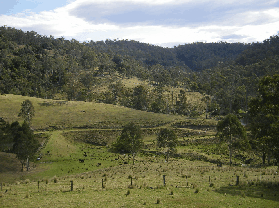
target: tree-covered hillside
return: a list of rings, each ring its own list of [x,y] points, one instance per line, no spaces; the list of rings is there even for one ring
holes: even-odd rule
[[[199,109],[189,103],[189,98],[185,92],[194,91],[204,94],[203,102],[207,104],[208,113],[213,114],[235,112],[247,109],[248,100],[252,97],[256,96],[258,79],[266,75],[271,75],[278,72],[278,36],[271,37],[261,43],[246,44],[238,43],[197,43],[181,45],[173,48],[165,48],[135,41],[121,40],[92,41],[80,43],[76,40],[66,40],[62,37],[58,38],[42,36],[33,31],[29,32],[3,26],[0,30],[0,92],[5,94],[10,93],[46,98],[93,101],[117,104],[142,110],[166,113],[170,112],[188,115],[198,113]],[[127,87],[122,81],[134,77],[149,84],[131,88]],[[177,93],[172,93],[174,88],[179,89]]]

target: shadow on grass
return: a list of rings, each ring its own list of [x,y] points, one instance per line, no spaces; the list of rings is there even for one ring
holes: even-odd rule
[[[238,185],[231,185],[223,187],[219,187],[221,188],[214,190],[218,193],[225,194],[229,194],[234,196],[238,195],[239,196],[245,197],[262,198],[268,200],[279,201],[279,182],[268,182],[262,181],[264,182],[255,182],[241,183]]]

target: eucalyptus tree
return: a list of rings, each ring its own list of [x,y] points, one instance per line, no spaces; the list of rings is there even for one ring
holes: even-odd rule
[[[251,131],[253,139],[254,145],[257,149],[261,151],[262,153],[263,164],[265,164],[265,160],[267,155],[273,155],[279,162],[279,141],[278,137],[279,131],[279,75],[275,75],[271,77],[267,76],[260,80],[258,89],[259,95],[251,100],[249,104],[249,114],[251,126]]]
[[[174,130],[173,129],[169,129],[165,128],[163,129],[161,129],[157,137],[157,146],[160,148],[167,148],[166,155],[167,153],[167,163],[169,159],[169,155],[175,153],[177,151],[176,148],[178,143],[178,139],[176,134]]]
[[[35,115],[35,112],[34,107],[32,103],[29,99],[26,100],[21,103],[21,108],[18,116],[23,118],[24,120],[25,121],[30,125],[32,119]]]
[[[222,141],[227,142],[229,150],[230,162],[230,167],[232,163],[232,157],[233,149],[236,148],[243,148],[249,146],[247,139],[247,136],[246,131],[244,127],[239,120],[236,115],[232,114],[228,114],[224,119],[218,122],[217,127],[217,135],[221,140]]]
[[[140,151],[142,148],[144,144],[143,140],[142,131],[140,127],[132,122],[124,126],[124,127],[119,138],[117,139],[116,143],[113,144],[113,147],[115,151],[123,153],[131,153],[133,156],[133,163],[134,165],[134,160],[136,153]]]

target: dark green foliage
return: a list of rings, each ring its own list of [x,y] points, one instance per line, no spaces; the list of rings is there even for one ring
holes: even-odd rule
[[[142,138],[143,140],[141,128],[135,124],[131,122],[125,126],[124,127],[120,136],[114,145],[115,150],[119,151],[117,152],[128,153],[134,153],[138,151],[142,148],[143,144]]]
[[[18,122],[15,122],[11,124],[11,129],[13,136],[13,143],[14,141],[13,149],[13,153],[15,153],[20,161],[22,165],[22,169],[23,171],[23,166],[27,159],[28,160],[34,159],[35,154],[39,146],[38,140],[35,137],[32,130],[30,128],[29,124],[26,122],[23,123],[21,127]]]
[[[174,153],[176,152],[176,148],[178,143],[178,139],[176,134],[174,130],[173,129],[169,129],[166,128],[162,129],[161,129],[157,137],[157,146],[160,148],[167,148],[167,160],[168,162],[169,155]]]
[[[279,141],[278,137],[279,131],[279,75],[272,76],[268,76],[261,79],[259,85],[259,95],[251,100],[249,104],[249,112],[251,124],[251,130],[253,138],[253,146],[257,149],[262,152],[263,156],[263,163],[265,163],[265,159],[267,155],[275,157],[279,162],[279,153],[278,155],[279,147]]]
[[[34,107],[31,101],[27,99],[28,100],[26,100],[22,102],[20,112],[18,116],[24,118],[24,122],[25,121],[29,124],[30,124],[32,119],[35,115],[35,112]]]
[[[10,126],[10,124],[6,122],[3,118],[0,118],[0,151],[7,151],[5,152],[11,151],[13,144],[13,138]]]
[[[137,152],[140,151],[144,144],[143,141],[142,132],[139,126],[138,126],[132,122],[124,126],[124,127],[120,136],[117,140],[116,143],[113,144],[113,149],[118,152],[123,153],[129,153],[133,154],[133,164],[134,162],[134,157]]]
[[[197,42],[197,43],[181,45],[175,48],[176,56],[180,62],[181,61],[190,68],[195,71],[199,71],[217,66],[221,62],[228,62],[233,60],[248,46],[241,43],[228,43],[224,42],[214,43],[207,43]]]
[[[132,104],[133,102],[133,107],[138,110],[147,110],[148,108],[148,101],[147,90],[144,86],[140,85],[134,88],[134,90]]]
[[[248,142],[245,128],[244,128],[239,120],[236,115],[232,114],[228,114],[224,119],[218,122],[217,127],[217,135],[220,139],[228,144],[230,152],[230,166],[232,163],[232,153],[233,149],[238,149],[242,148],[244,149],[249,147],[249,143]]]
[[[24,164],[27,160],[31,160],[34,159],[35,154],[39,146],[39,142],[38,141],[35,137],[32,130],[31,130],[29,125],[26,121],[21,125],[17,121],[12,123],[11,126],[8,122],[7,124],[1,117],[0,122],[0,151],[6,151],[15,153],[17,157],[20,161],[22,165],[22,171],[23,169]]]
[[[135,41],[121,40],[92,41],[81,43],[75,40],[42,36],[33,31],[26,32],[5,26],[0,28],[0,93],[7,93],[48,98],[102,102],[116,104],[141,110],[149,110],[161,113],[173,112],[186,115],[196,116],[200,114],[194,109],[189,110],[187,103],[180,99],[177,103],[173,103],[171,110],[164,97],[151,97],[146,95],[146,89],[135,88],[134,90],[121,90],[115,80],[121,77],[129,78],[135,76],[142,80],[147,80],[155,86],[169,86],[180,87],[190,90],[211,95],[213,105],[208,107],[208,112],[212,115],[246,112],[248,101],[258,93],[256,88],[258,80],[263,76],[279,73],[279,63],[278,36],[274,36],[260,43],[249,44],[220,42],[216,43],[195,43],[182,45],[172,48],[165,48]],[[111,84],[107,92],[95,93],[94,86],[107,85]]]

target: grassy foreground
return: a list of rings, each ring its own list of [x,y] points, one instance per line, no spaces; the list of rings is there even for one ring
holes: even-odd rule
[[[279,177],[277,173],[277,167],[260,168],[240,167],[232,167],[226,166],[218,167],[213,163],[173,158],[167,163],[162,155],[148,152],[137,155],[135,165],[133,165],[128,155],[121,155],[109,152],[107,147],[88,144],[71,140],[64,137],[63,131],[53,131],[46,146],[41,152],[43,156],[41,160],[36,162],[30,173],[25,171],[25,175],[16,181],[9,183],[2,183],[2,189],[0,193],[0,201],[1,207],[279,207],[279,201]],[[236,185],[237,175],[241,181]],[[73,189],[71,192],[71,181],[73,181]],[[78,160],[84,158],[84,163]],[[163,181],[165,176],[165,186]]]
[[[31,164],[31,171],[19,172],[20,165],[13,154],[1,153],[0,158],[0,207],[279,207],[279,184],[278,167],[265,167],[261,168],[228,166],[218,167],[213,163],[202,161],[201,158],[207,158],[213,161],[222,157],[226,159],[226,153],[218,154],[216,144],[202,143],[215,134],[213,126],[216,125],[216,121],[207,119],[188,119],[181,116],[158,114],[133,110],[118,106],[95,103],[57,101],[11,95],[0,95],[0,115],[10,122],[17,120],[21,102],[29,98],[34,105],[36,113],[32,126],[37,131],[43,131],[49,138],[38,154],[41,159]],[[127,155],[116,154],[109,151],[109,146],[86,143],[88,138],[95,138],[99,142],[110,141],[117,137],[122,126],[131,121],[134,121],[143,127],[145,134],[144,141],[146,145],[144,152],[136,156],[136,164],[132,165],[131,158]],[[184,144],[178,147],[178,153],[186,157],[171,158],[168,163],[153,144],[158,126],[174,126],[179,134],[179,141]],[[236,183],[237,177],[239,177],[239,184]],[[185,133],[191,135],[184,138]],[[165,185],[163,180],[165,176]]]

